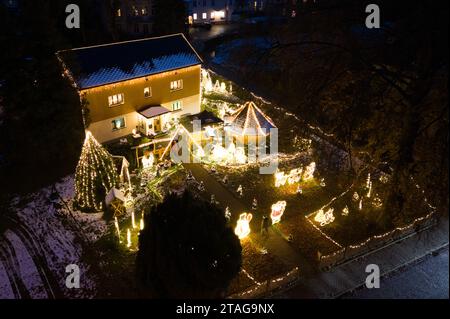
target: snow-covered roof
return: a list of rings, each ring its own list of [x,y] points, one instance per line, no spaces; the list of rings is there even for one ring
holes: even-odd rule
[[[202,60],[183,34],[174,34],[174,35],[101,45],[74,49],[56,52],[58,57],[64,65],[73,80],[79,89],[85,89],[110,84],[178,69],[201,64]]]
[[[252,102],[247,102],[238,110],[231,116],[230,127],[233,132],[240,135],[266,135],[270,134],[270,129],[277,128],[270,118],[266,115]]]

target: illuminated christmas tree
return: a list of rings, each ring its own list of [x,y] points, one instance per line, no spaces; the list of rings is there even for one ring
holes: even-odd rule
[[[95,139],[89,131],[87,131],[85,140],[79,162],[76,169],[75,182],[75,202],[78,208],[87,211],[99,211],[103,209],[103,202],[107,193],[113,188],[117,186],[118,176],[112,157]]]

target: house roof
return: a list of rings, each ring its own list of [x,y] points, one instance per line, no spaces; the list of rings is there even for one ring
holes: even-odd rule
[[[270,129],[277,128],[270,118],[266,115],[252,102],[247,102],[238,110],[232,115],[230,126],[234,133],[242,135],[266,135],[270,134]]]
[[[170,112],[169,110],[161,106],[149,106],[151,107],[146,107],[140,111],[138,113],[145,117],[145,118],[150,119],[160,115],[162,115]]]
[[[202,60],[183,34],[174,34],[174,35],[101,45],[74,49],[56,52],[57,56],[60,60],[79,89],[85,89],[110,84],[178,69],[201,64]]]

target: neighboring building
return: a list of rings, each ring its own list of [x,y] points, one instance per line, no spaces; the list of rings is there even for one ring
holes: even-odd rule
[[[114,28],[116,33],[134,37],[148,36],[152,33],[153,23],[153,0],[123,0],[119,1],[111,0],[106,1],[100,0],[95,0],[98,1],[98,6],[102,8],[102,19],[107,28],[110,29]]]
[[[195,24],[210,23],[214,24],[221,23],[225,23],[230,21],[233,13],[235,10],[236,0],[187,0],[185,2],[188,9],[189,17],[189,24]]]
[[[82,48],[58,52],[57,55],[64,67],[66,76],[70,78],[80,94],[86,98],[89,104],[91,124],[88,128],[99,142],[105,142],[117,139],[133,133],[138,132],[146,136],[160,133],[165,130],[178,119],[189,114],[196,114],[200,112],[200,102],[201,59],[193,48],[182,34]]]

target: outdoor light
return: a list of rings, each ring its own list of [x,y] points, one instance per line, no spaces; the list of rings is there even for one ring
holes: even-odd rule
[[[237,220],[237,225],[235,229],[235,233],[241,240],[248,236],[250,233],[250,229],[249,224],[253,217],[253,215],[249,213],[242,213],[240,216],[238,222]]]
[[[286,201],[278,201],[277,203],[272,205],[271,209],[272,209],[271,215],[272,223],[273,224],[279,223],[281,220],[282,215],[283,215],[287,204]]]

